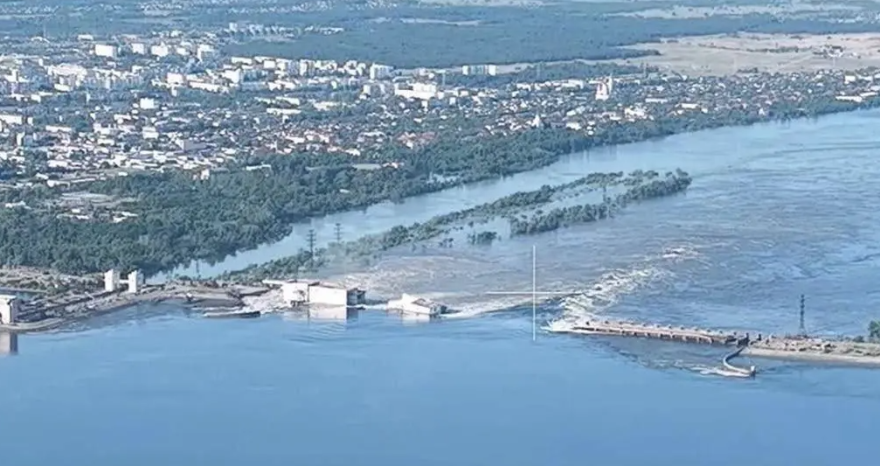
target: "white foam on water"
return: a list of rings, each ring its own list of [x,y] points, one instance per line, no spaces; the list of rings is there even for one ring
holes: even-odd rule
[[[586,320],[595,319],[608,309],[618,303],[621,298],[653,283],[674,278],[674,273],[668,266],[684,261],[697,259],[700,255],[696,249],[689,247],[671,247],[654,256],[649,256],[641,263],[626,269],[620,269],[605,273],[591,286],[586,288],[581,293],[567,297],[562,300],[562,314],[556,319],[548,324],[547,329],[556,332],[563,332]]]
[[[244,304],[244,309],[251,311],[259,311],[264,314],[287,309],[290,307],[284,302],[280,289],[274,289],[262,295],[245,297],[242,300]]]
[[[365,270],[329,277],[329,281],[366,289],[368,299],[377,303],[369,308],[385,309],[384,302],[398,298],[404,293],[420,296],[447,306],[455,312],[443,317],[453,319],[469,318],[522,306],[528,306],[532,302],[530,273],[510,269],[511,265],[478,258],[439,254],[401,257],[384,259]],[[544,275],[539,289],[549,291],[573,291],[561,299],[562,314],[552,321],[553,328],[568,328],[585,319],[593,318],[618,303],[621,298],[643,287],[673,277],[670,265],[699,257],[699,253],[692,248],[676,246],[644,258],[629,268],[621,268],[604,273],[594,282],[585,284],[580,276],[566,276],[564,268],[550,276]],[[269,312],[290,307],[282,301],[280,291],[274,290],[263,295],[245,298],[246,309]],[[539,305],[560,297],[560,295],[538,295]],[[490,289],[516,294],[490,294]],[[583,273],[576,270],[569,275]]]
[[[698,366],[694,366],[689,368],[691,370],[697,372],[702,375],[716,376],[738,378],[750,378],[751,376],[744,374],[740,372],[732,371],[722,368],[718,367]]]

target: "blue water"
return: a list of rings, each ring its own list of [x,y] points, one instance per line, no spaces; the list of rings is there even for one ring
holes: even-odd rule
[[[323,321],[296,314],[266,316],[256,320],[218,321],[195,318],[171,307],[140,307],[97,319],[57,334],[20,336],[17,356],[1,358],[0,453],[4,464],[185,465],[293,464],[350,465],[645,465],[830,465],[875,462],[874,420],[880,417],[880,371],[755,360],[761,372],[755,380],[728,379],[707,374],[723,355],[717,349],[655,342],[570,337],[543,333],[533,343],[530,309],[485,313],[505,306],[482,292],[490,288],[530,289],[531,244],[539,246],[541,288],[585,290],[579,302],[548,303],[539,310],[539,322],[594,312],[657,321],[780,332],[797,330],[797,295],[808,293],[807,329],[817,334],[860,333],[879,315],[880,215],[875,202],[880,173],[876,130],[879,113],[866,111],[809,122],[705,132],[573,158],[538,173],[468,189],[481,195],[565,181],[592,169],[685,168],[696,176],[689,194],[633,207],[613,220],[529,238],[507,239],[489,248],[431,249],[421,254],[397,250],[369,264],[336,271],[380,295],[409,290],[433,293],[467,308],[470,318],[415,325],[375,309],[347,321]],[[462,192],[438,194],[437,210],[449,209]],[[278,245],[231,260],[252,260]],[[427,211],[431,197],[413,201]],[[0,350],[9,346],[8,336],[0,335]]]
[[[797,367],[745,381],[699,377],[685,371],[657,371],[616,354],[601,343],[566,337],[541,337],[533,344],[526,319],[495,317],[411,327],[379,314],[363,314],[353,323],[319,323],[268,318],[255,321],[206,321],[181,317],[161,318],[79,334],[28,338],[21,344],[21,356],[0,362],[5,388],[1,425],[4,463],[18,466],[56,464],[142,465],[175,464],[470,465],[571,465],[704,464],[733,465],[759,460],[761,465],[826,465],[869,461],[874,449],[873,430],[880,408],[877,391],[880,373],[860,370]]]

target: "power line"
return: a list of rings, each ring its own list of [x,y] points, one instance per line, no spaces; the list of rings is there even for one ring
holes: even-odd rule
[[[536,338],[537,310],[537,266],[536,245],[533,245],[532,252],[532,340],[535,342]]]
[[[314,257],[316,238],[316,234],[313,228],[308,231],[308,235],[307,239],[309,247],[309,263],[310,269],[314,269]]]
[[[807,336],[805,325],[805,297],[802,293],[800,296],[799,317],[799,334],[802,336]]]

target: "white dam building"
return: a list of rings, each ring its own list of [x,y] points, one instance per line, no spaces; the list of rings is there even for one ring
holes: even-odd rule
[[[334,306],[358,306],[365,303],[365,291],[358,288],[350,288],[336,284],[317,281],[305,281],[301,280],[289,281],[282,281],[266,280],[264,284],[279,286],[285,303],[290,304],[318,304]]]

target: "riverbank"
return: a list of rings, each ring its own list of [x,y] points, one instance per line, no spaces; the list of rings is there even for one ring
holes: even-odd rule
[[[264,287],[230,286],[219,286],[190,282],[176,282],[162,285],[147,285],[136,293],[118,292],[102,292],[71,294],[61,297],[45,297],[24,303],[20,311],[19,320],[13,324],[0,324],[0,330],[15,333],[27,333],[51,330],[76,320],[85,320],[144,303],[153,303],[172,302],[191,309],[208,308],[240,308],[244,305],[243,298],[260,295],[270,290]]]
[[[742,355],[773,359],[794,360],[810,362],[862,365],[880,367],[880,344],[816,339],[802,339],[788,338],[786,339],[772,339],[754,342],[747,347]]]
[[[17,220],[1,226],[10,240],[3,247],[6,261],[77,273],[98,272],[121,265],[140,269],[149,275],[177,269],[190,260],[218,262],[232,254],[289,237],[294,224],[332,212],[346,211],[442,190],[526,172],[555,163],[566,154],[648,140],[691,131],[815,116],[877,106],[878,99],[865,97],[856,102],[838,100],[839,95],[864,91],[862,83],[846,83],[841,73],[812,76],[743,76],[697,85],[677,77],[663,77],[663,86],[674,90],[670,97],[657,100],[650,85],[622,82],[613,112],[602,102],[590,101],[590,118],[576,124],[566,120],[564,108],[537,119],[540,124],[498,128],[486,134],[440,134],[428,144],[410,149],[397,148],[375,154],[380,168],[362,171],[338,154],[317,167],[317,159],[270,155],[264,162],[270,169],[256,173],[240,169],[214,175],[200,183],[183,174],[147,175],[116,178],[87,187],[91,192],[129,199],[150,198],[129,206],[136,216],[115,227],[104,222],[73,222],[35,210],[16,214]],[[31,234],[39,225],[64,232],[65,242]],[[773,82],[773,93],[755,93],[755,82]],[[801,96],[797,102],[778,101],[781,92]],[[504,126],[497,115],[485,123]],[[696,95],[695,87],[711,94]],[[822,92],[803,92],[821,87]],[[584,98],[583,92],[570,98]]]

